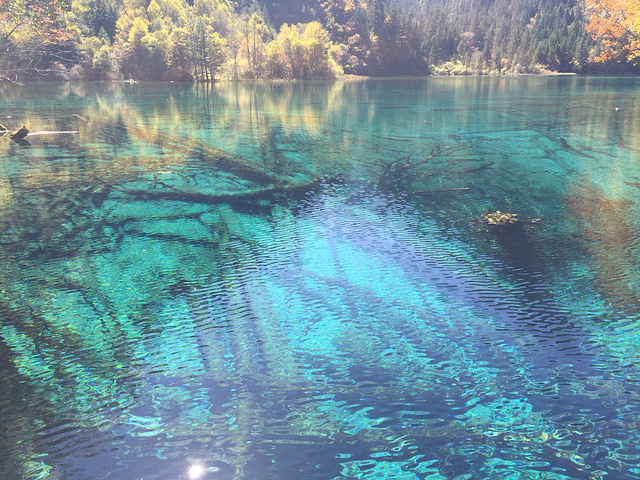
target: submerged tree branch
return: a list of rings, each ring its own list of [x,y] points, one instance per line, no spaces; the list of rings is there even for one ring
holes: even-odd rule
[[[217,194],[211,194],[189,191],[153,191],[121,189],[115,189],[125,194],[140,200],[167,200],[194,203],[208,204],[231,203],[241,201],[256,200],[263,199],[274,200],[283,195],[290,196],[301,196],[306,194],[316,188],[322,183],[328,180],[324,178],[317,178],[309,182],[294,184],[289,184],[257,189]]]
[[[418,168],[426,166],[430,162],[438,157],[449,157],[455,153],[471,147],[478,143],[464,142],[451,147],[447,147],[442,150],[439,144],[432,150],[430,154],[416,161],[411,161],[411,156],[404,156],[387,163],[381,162],[383,166],[382,172],[373,182],[378,188],[387,189],[412,180],[423,179],[436,176],[464,174],[469,173],[487,168],[494,164],[494,162],[488,162],[481,165],[460,170],[456,170],[451,168],[445,168],[434,171],[425,171]],[[432,190],[424,190],[424,192],[428,192]]]
[[[453,147],[448,147],[442,150],[439,145],[426,157],[416,162],[409,162],[407,156],[400,160],[406,160],[403,164],[395,168],[393,168],[389,171],[389,175],[392,175],[423,165],[437,157],[448,156],[460,150],[476,145],[476,143],[470,143],[468,142],[459,144]]]
[[[127,133],[136,139],[155,144],[160,148],[194,154],[200,159],[240,178],[264,185],[272,184],[278,186],[287,182],[284,178],[261,165],[225,151],[210,145],[203,141],[193,137],[187,139],[137,126],[128,124],[124,124]]]

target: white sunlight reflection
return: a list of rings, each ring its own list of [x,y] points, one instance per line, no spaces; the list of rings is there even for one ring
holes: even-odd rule
[[[191,480],[197,480],[201,478],[203,478],[202,477],[206,471],[205,467],[201,464],[194,464],[189,467],[188,474],[188,479]]]

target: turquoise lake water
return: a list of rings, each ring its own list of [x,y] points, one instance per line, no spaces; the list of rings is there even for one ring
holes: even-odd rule
[[[0,137],[0,477],[4,479],[559,479],[640,478],[640,78],[558,76],[554,77],[386,79],[284,84],[52,84],[0,87],[0,122],[12,131],[26,125],[31,134],[21,141]],[[515,214],[516,223],[492,225],[490,212]]]

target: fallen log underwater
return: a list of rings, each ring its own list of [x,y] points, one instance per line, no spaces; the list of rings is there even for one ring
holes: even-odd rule
[[[550,141],[558,145],[560,147],[559,151],[564,150],[586,158],[594,159],[596,158],[579,150],[569,145],[568,141],[563,137],[556,137],[540,130],[535,129],[536,132]]]
[[[15,131],[13,134],[9,135],[9,138],[13,140],[19,140],[23,139],[28,136],[50,135],[65,134],[79,134],[78,130],[48,131],[50,130],[34,131],[30,131],[23,126],[20,130]],[[12,131],[0,124],[0,132],[4,135]]]
[[[24,126],[23,127],[11,135],[10,138],[13,140],[17,140],[22,139],[28,135],[29,134],[29,130]]]
[[[197,159],[239,179],[256,184],[257,188],[251,188],[234,192],[225,191],[221,193],[204,193],[200,191],[184,190],[179,187],[166,185],[155,178],[152,188],[148,190],[120,188],[115,189],[129,196],[144,200],[170,200],[196,203],[211,204],[275,199],[284,195],[296,196],[305,194],[327,179],[317,177],[308,172],[306,176],[311,181],[295,182],[289,177],[274,171],[265,165],[244,158],[211,145],[191,135],[181,136],[159,131],[158,129],[136,125],[118,120],[117,127],[124,140],[127,136],[137,141],[155,145],[162,150]],[[410,185],[412,181],[442,175],[462,175],[482,170],[491,167],[494,162],[486,162],[479,165],[466,168],[442,168],[436,171],[423,169],[429,162],[437,157],[446,159],[447,163],[456,163],[482,160],[474,158],[452,158],[453,155],[475,146],[479,142],[462,142],[453,146],[441,148],[439,144],[427,155],[411,162],[411,155],[395,159],[390,162],[369,162],[379,172],[372,172],[373,179],[365,183],[378,190],[403,189],[409,194],[424,195],[433,192],[467,190],[465,187],[426,189]],[[75,116],[90,125],[109,126],[99,119],[91,120],[76,114]],[[159,185],[167,188],[162,191],[152,191]],[[336,174],[334,178],[341,178],[341,174]]]
[[[113,189],[130,196],[142,200],[168,200],[193,203],[212,204],[225,203],[249,200],[275,199],[283,194],[289,197],[303,196],[323,183],[329,181],[325,178],[317,178],[307,182],[296,184],[288,184],[236,192],[231,192],[216,194],[210,194],[192,191],[159,191],[133,190],[118,188]]]
[[[126,132],[136,139],[155,144],[161,148],[195,154],[200,159],[211,165],[216,166],[226,172],[237,176],[242,179],[265,185],[272,184],[276,185],[284,183],[285,179],[258,164],[210,145],[203,141],[194,137],[187,139],[137,126],[125,124]]]
[[[76,134],[80,133],[76,130],[67,130],[65,131],[40,131],[30,132],[29,131],[28,136],[46,135],[59,134]]]
[[[155,145],[161,149],[182,154],[188,157],[194,157],[225,172],[246,180],[266,186],[286,183],[286,178],[275,173],[264,166],[211,145],[204,141],[193,136],[183,137],[160,131],[154,128],[130,124],[118,120],[116,123],[123,136],[128,135],[134,140]],[[90,126],[103,127],[108,124],[98,119],[89,119],[77,114],[73,115]]]
[[[456,153],[474,146],[478,143],[465,142],[449,147],[441,148],[439,144],[427,155],[415,161],[410,160],[412,155],[406,155],[387,162],[380,160],[378,165],[383,170],[368,183],[373,188],[381,190],[402,189],[413,195],[424,195],[435,192],[465,190],[469,187],[462,187],[427,189],[419,189],[411,188],[410,181],[425,179],[432,177],[462,175],[484,170],[494,165],[494,161],[485,162],[479,165],[463,168],[456,168],[451,165],[452,161],[456,163],[483,160],[474,158],[447,158]],[[431,161],[439,158],[446,158],[446,167],[435,170],[423,170],[427,166],[431,165]]]

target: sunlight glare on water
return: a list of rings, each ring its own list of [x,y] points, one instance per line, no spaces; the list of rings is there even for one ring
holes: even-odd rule
[[[399,79],[271,84],[74,84],[18,87],[1,85],[0,113],[35,132],[20,143],[0,138],[0,428],[0,476],[4,478],[285,479],[640,478],[637,423],[640,419],[638,239],[640,186],[640,82],[634,78],[528,77],[524,78]],[[497,212],[515,215],[514,223],[494,224]]]

